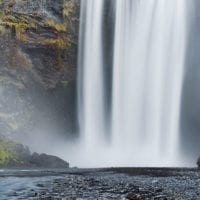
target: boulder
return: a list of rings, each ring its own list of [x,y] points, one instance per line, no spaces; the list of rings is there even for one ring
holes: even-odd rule
[[[32,166],[43,168],[69,168],[69,163],[56,156],[49,155],[42,153],[44,154],[39,154],[35,152],[31,156],[30,162]]]

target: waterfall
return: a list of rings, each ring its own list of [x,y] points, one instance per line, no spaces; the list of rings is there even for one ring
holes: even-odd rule
[[[113,52],[112,81],[112,91],[110,129],[106,130],[105,122],[106,108],[105,102],[104,61],[102,44],[103,40],[102,27],[104,12],[104,0],[81,0],[81,19],[79,53],[78,88],[78,113],[80,125],[80,138],[83,144],[83,153],[88,154],[83,158],[98,165],[127,165],[150,165],[156,166],[169,165],[178,165],[177,155],[179,157],[179,121],[182,85],[184,73],[184,64],[186,44],[187,0],[117,0],[112,2],[115,9],[115,28]]]
[[[79,53],[80,51],[79,60],[79,64],[80,68],[79,75],[78,91],[80,92],[79,97],[79,112],[80,126],[82,134],[82,138],[87,145],[87,147],[91,146],[96,145],[103,140],[104,130],[105,125],[104,120],[105,116],[104,111],[104,86],[103,69],[102,34],[102,24],[103,2],[102,0],[82,0],[81,5],[81,25],[80,34],[81,38],[79,46]]]

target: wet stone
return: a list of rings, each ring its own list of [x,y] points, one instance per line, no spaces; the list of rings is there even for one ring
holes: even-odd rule
[[[116,199],[127,200],[163,200],[188,199],[186,200],[198,199],[200,191],[198,185],[200,185],[200,174],[195,173],[191,172],[177,172],[178,176],[170,176],[166,177],[158,176],[133,176],[125,174],[102,172],[94,171],[96,172],[84,173],[79,173],[67,174],[58,178],[56,177],[52,177],[47,181],[40,181],[39,177],[35,183],[35,188],[26,190],[23,195],[17,194],[19,198],[22,197],[28,197],[26,199],[32,198],[33,200],[46,199],[59,199],[63,200],[67,199],[71,200],[75,199],[86,200],[111,200]]]

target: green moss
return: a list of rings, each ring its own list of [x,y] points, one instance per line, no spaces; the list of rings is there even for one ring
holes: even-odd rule
[[[50,18],[41,16],[40,13],[31,13],[33,14],[13,11],[11,7],[3,5],[2,9],[0,11],[0,34],[4,33],[4,29],[2,27],[8,30],[12,31],[12,36],[14,36],[19,42],[23,43],[38,46],[36,45],[51,46],[55,47],[61,49],[61,50],[70,48],[73,43],[73,38],[70,37],[69,32],[75,32],[74,25],[78,19],[73,15],[79,11],[79,5],[70,0],[63,0],[63,7],[62,12],[64,20],[60,22],[55,19]],[[0,0],[0,5],[2,1],[4,1]]]
[[[62,23],[49,19],[43,19],[36,15],[30,15],[21,13],[17,13],[5,10],[0,12],[0,28],[1,26],[6,27],[11,29],[9,30],[15,30],[16,38],[19,41],[25,43],[31,44],[48,46],[51,45],[56,46],[62,49],[68,47],[69,41],[66,40],[62,34],[67,32],[66,24]],[[55,34],[57,38],[42,38],[39,33],[36,38],[29,37],[31,36],[26,32],[30,32],[28,31],[33,29],[36,35],[37,33],[35,32],[43,30],[48,30]]]
[[[0,25],[11,29],[14,29],[16,33],[16,38],[21,41],[23,39],[23,35],[25,34],[27,28],[37,28],[37,27],[36,23],[33,22],[30,17],[25,15],[15,13],[7,12],[9,11],[4,11],[0,16]]]
[[[61,32],[66,32],[66,28],[65,24],[56,22],[52,20],[46,20],[44,23],[46,26],[56,30],[56,31]]]
[[[13,141],[9,140],[2,136],[0,136],[0,167],[5,167],[10,164],[9,163],[13,162],[17,162],[17,159],[15,153],[15,143]]]
[[[67,1],[65,0],[63,4],[63,16],[66,17],[67,17],[71,15],[72,12],[73,14],[74,7],[74,3],[71,1]]]
[[[10,12],[6,10],[5,10],[1,12],[0,17],[0,23],[1,25],[5,25],[9,27],[10,27],[14,26],[16,29],[20,28],[24,28],[24,29],[28,27],[36,27],[35,23],[33,23],[30,19],[30,17],[22,14],[18,14],[13,12]]]

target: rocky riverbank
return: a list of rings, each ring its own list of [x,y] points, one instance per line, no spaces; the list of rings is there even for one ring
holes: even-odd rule
[[[173,200],[177,199],[190,200],[194,199],[196,200],[200,199],[200,172],[196,169],[153,169],[122,168],[118,169],[109,169],[89,170],[71,169],[68,171],[48,171],[38,172],[38,177],[36,171],[34,177],[34,182],[31,186],[19,191],[13,190],[9,197],[14,197],[17,199],[31,199],[35,200],[44,199],[50,199],[65,200],[71,199],[92,200],[96,199],[101,200],[121,199],[138,200],[148,199],[165,200]],[[29,176],[30,172],[28,172],[23,174],[23,176],[18,177],[18,183]],[[45,178],[42,174],[47,176]],[[28,184],[31,184],[30,180]]]

